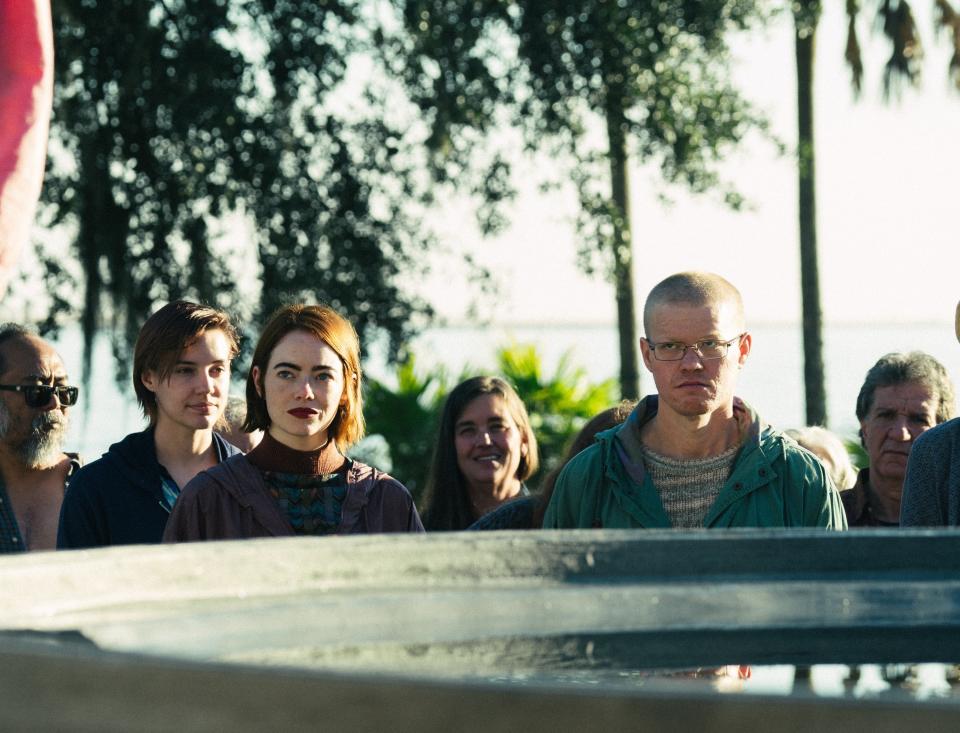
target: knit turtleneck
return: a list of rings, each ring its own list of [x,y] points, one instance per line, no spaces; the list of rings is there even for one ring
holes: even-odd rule
[[[312,451],[302,451],[291,448],[278,441],[267,431],[262,440],[246,457],[258,470],[282,473],[308,475],[325,475],[334,473],[342,467],[345,461],[333,440],[329,440],[325,445]]]

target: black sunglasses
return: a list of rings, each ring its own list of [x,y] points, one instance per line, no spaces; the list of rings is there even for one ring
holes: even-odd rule
[[[71,406],[76,404],[79,394],[79,388],[75,386],[27,385],[0,385],[0,390],[21,392],[28,407],[35,408],[46,406],[55,392],[61,406]]]

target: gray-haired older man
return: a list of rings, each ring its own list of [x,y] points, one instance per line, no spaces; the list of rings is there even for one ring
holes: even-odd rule
[[[841,493],[849,526],[895,526],[899,524],[903,485],[908,459],[915,440],[924,432],[953,417],[955,409],[955,392],[946,370],[934,357],[921,351],[905,353],[890,353],[880,358],[868,371],[857,399],[856,414],[860,424],[860,438],[869,458],[869,467],[861,470],[853,488]]]
[[[47,342],[27,329],[15,324],[0,325],[0,552],[54,549],[61,505],[67,482],[79,465],[77,457],[63,452],[62,447],[68,424],[68,408],[77,402],[79,388],[69,385],[66,371],[60,356]]]
[[[901,526],[960,526],[960,418],[955,418],[924,433],[916,442],[910,455],[904,481],[900,520]],[[960,341],[960,304],[957,305],[955,327],[957,337]]]

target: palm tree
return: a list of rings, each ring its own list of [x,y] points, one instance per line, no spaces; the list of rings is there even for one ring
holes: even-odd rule
[[[816,32],[822,10],[822,0],[795,0],[790,4],[794,19],[797,84],[799,225],[806,417],[807,425],[823,425],[827,421],[818,261],[817,254],[813,85]],[[922,50],[912,8],[907,0],[877,0],[878,26],[891,45],[891,53],[885,65],[883,83],[885,98],[897,92],[903,83],[915,85],[919,82]],[[846,0],[848,30],[845,57],[851,71],[854,94],[860,95],[864,70],[856,24],[860,8],[859,0]],[[955,49],[948,70],[960,91],[960,13],[954,10],[950,0],[936,0],[938,15],[937,24],[950,34]]]
[[[797,75],[799,223],[803,335],[804,371],[806,417],[807,425],[825,425],[827,421],[822,335],[822,319],[816,234],[815,157],[813,116],[813,82],[815,35],[822,9],[820,0],[807,0],[792,3],[795,29],[795,48]]]

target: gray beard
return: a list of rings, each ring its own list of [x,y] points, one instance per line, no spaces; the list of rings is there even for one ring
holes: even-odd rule
[[[59,411],[43,412],[32,421],[30,434],[18,445],[12,447],[14,452],[21,460],[27,468],[34,470],[51,466],[62,454],[62,444],[68,425],[66,417]],[[0,401],[0,440],[5,439],[10,429],[10,416],[4,404]]]

